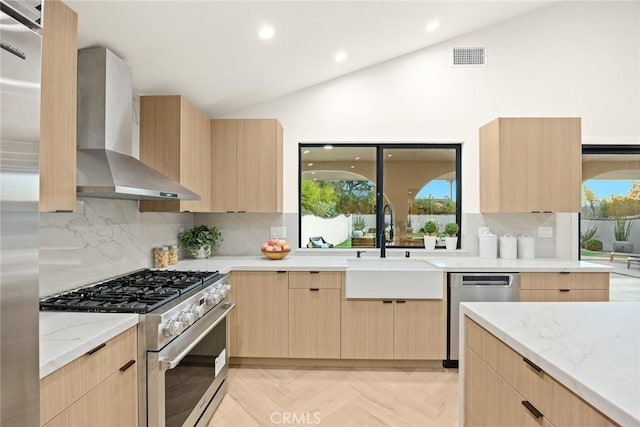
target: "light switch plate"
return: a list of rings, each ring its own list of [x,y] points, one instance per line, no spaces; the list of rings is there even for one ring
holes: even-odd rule
[[[545,227],[542,226],[538,227],[538,237],[543,238],[552,238],[553,236],[553,227]]]
[[[271,227],[270,236],[270,238],[279,239],[286,239],[287,235],[287,228],[283,226],[281,227]]]

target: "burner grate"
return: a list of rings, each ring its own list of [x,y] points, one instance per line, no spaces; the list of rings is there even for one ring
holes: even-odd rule
[[[181,271],[162,271],[146,269],[137,272],[44,299],[40,301],[40,310],[47,310],[104,312],[147,313],[185,294],[209,284],[219,276],[219,272]]]

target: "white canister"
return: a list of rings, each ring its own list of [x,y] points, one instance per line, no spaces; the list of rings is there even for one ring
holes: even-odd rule
[[[535,259],[535,237],[524,235],[522,236],[518,237],[518,257],[524,259]]]
[[[510,234],[506,234],[500,238],[500,258],[505,259],[517,259],[517,239]]]
[[[486,232],[479,236],[479,257],[485,259],[493,259],[497,258],[497,235]]]

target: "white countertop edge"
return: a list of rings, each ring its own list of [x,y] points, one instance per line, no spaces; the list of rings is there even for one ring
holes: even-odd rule
[[[132,314],[49,312],[40,312],[41,331],[40,336],[40,352],[39,375],[41,379],[75,360],[90,350],[138,324],[139,320],[139,314]],[[43,322],[46,322],[46,328],[50,331],[43,333]]]
[[[511,336],[505,331],[473,310],[473,308],[461,302],[460,309],[461,316],[466,315],[509,346],[517,352],[526,357],[545,371],[556,380],[597,409],[622,426],[640,426],[640,419],[621,407],[614,401],[612,401],[579,381],[569,372],[563,370],[540,354],[529,348],[525,344]]]
[[[344,271],[348,268],[347,261],[356,257],[350,253],[343,253],[342,257],[334,253],[314,256],[309,254],[301,255],[294,253],[281,260],[270,260],[263,256],[257,255],[235,256],[216,256],[206,259],[182,259],[177,264],[166,268],[176,270],[217,270],[221,273],[227,273],[231,271],[330,271]],[[509,260],[501,259],[488,260],[477,257],[460,256],[434,257],[422,255],[411,256],[411,259],[427,261],[435,267],[448,272],[592,272],[613,272],[613,267],[584,261],[560,259],[554,258],[541,258],[528,260],[520,259]],[[391,256],[386,259],[405,260],[404,256]],[[363,259],[380,259],[376,256],[365,255]]]

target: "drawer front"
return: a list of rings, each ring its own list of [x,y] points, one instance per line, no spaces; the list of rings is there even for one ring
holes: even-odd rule
[[[117,371],[131,360],[136,360],[137,346],[137,337],[136,326],[129,329],[47,376],[40,381],[40,424],[43,425],[79,399],[90,390]]]
[[[468,347],[476,353],[526,400],[535,406],[549,421],[558,426],[611,426],[616,425],[596,409],[559,383],[532,362],[526,359],[480,326],[468,318],[465,318],[465,340]]]
[[[342,285],[342,281],[344,273],[342,272],[326,271],[309,271],[305,272],[289,272],[289,289],[310,289],[314,288],[321,289],[323,288],[328,289],[340,289]]]
[[[536,365],[528,363],[524,358],[469,318],[465,318],[465,337],[466,345],[476,352],[485,362],[503,378],[520,394],[538,408],[542,410],[544,406],[543,396],[548,386],[544,384],[551,378],[542,371],[538,371]]]
[[[520,427],[553,426],[543,414],[536,413],[537,408],[529,402],[515,390],[471,349],[467,346],[465,360],[464,403],[464,426],[469,427],[477,426],[482,427],[511,427],[516,426]],[[532,409],[528,409],[524,402],[528,405]]]
[[[567,273],[555,272],[544,272],[542,273],[521,273],[520,280],[521,278],[520,289],[526,289],[539,290],[543,289],[558,290],[562,289],[577,290],[609,290],[609,272],[588,273],[572,272]]]
[[[537,290],[525,289],[520,291],[520,302],[557,302],[580,301],[609,301],[609,290],[587,290],[565,289],[558,290],[544,289]]]

